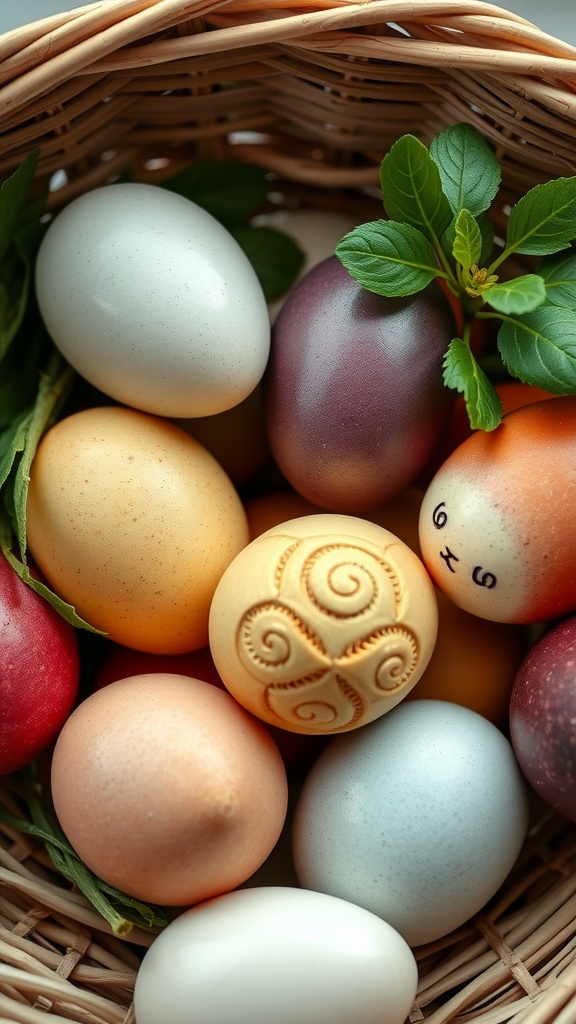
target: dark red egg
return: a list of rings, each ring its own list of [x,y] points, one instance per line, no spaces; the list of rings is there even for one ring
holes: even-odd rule
[[[334,256],[321,262],[305,275],[292,291],[278,315],[273,328],[271,353],[264,383],[268,439],[277,464],[289,483],[305,498],[327,510],[355,514],[381,504],[399,492],[416,478],[435,449],[456,396],[443,386],[442,361],[455,329],[453,314],[442,291],[434,284],[415,296],[388,299],[363,289]]]
[[[513,747],[521,768],[529,783],[542,799],[568,818],[576,821],[576,616],[572,616],[553,627],[530,649],[518,671],[512,692],[510,704],[510,734]]]

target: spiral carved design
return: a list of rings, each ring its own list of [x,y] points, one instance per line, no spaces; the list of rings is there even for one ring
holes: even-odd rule
[[[373,704],[389,699],[405,687],[419,663],[420,649],[416,634],[396,620],[403,586],[394,567],[357,544],[323,544],[298,559],[298,544],[285,549],[273,573],[279,592],[276,597],[251,606],[242,616],[237,635],[236,651],[245,670],[263,687],[263,700],[273,721],[285,726],[334,733],[360,724]]]

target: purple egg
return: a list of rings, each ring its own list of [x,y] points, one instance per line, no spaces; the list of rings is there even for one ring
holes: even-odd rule
[[[576,819],[576,618],[572,616],[553,627],[529,651],[518,671],[510,699],[510,736],[515,753],[523,773],[532,787],[544,801],[571,820]]]
[[[273,328],[271,353],[264,382],[268,439],[277,464],[289,483],[304,497],[327,510],[355,514],[383,503],[416,479],[437,445],[455,396],[445,388],[442,378],[442,359],[455,330],[453,315],[441,290],[434,284],[418,295],[400,298],[384,298],[362,288],[333,255],[313,268],[295,287],[278,314]]]

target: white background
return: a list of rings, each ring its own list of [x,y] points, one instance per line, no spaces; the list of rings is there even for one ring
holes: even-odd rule
[[[508,0],[508,2],[498,5],[509,11],[519,14],[536,24],[539,28],[576,46],[576,0]],[[80,5],[67,0],[0,0],[0,33],[51,14],[69,10]]]

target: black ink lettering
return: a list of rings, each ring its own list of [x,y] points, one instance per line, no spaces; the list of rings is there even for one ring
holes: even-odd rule
[[[434,526],[438,529],[442,529],[446,525],[447,519],[447,513],[443,510],[445,507],[445,502],[440,502],[434,509],[432,515],[432,519]]]
[[[482,566],[477,565],[473,570],[472,575],[473,582],[479,586],[491,589],[496,586],[497,578],[491,571],[483,571]]]
[[[455,569],[452,567],[451,562],[452,560],[458,563],[459,559],[455,554],[451,552],[450,548],[447,546],[445,550],[440,552],[440,557],[445,561],[448,568],[452,573],[455,573]]]

